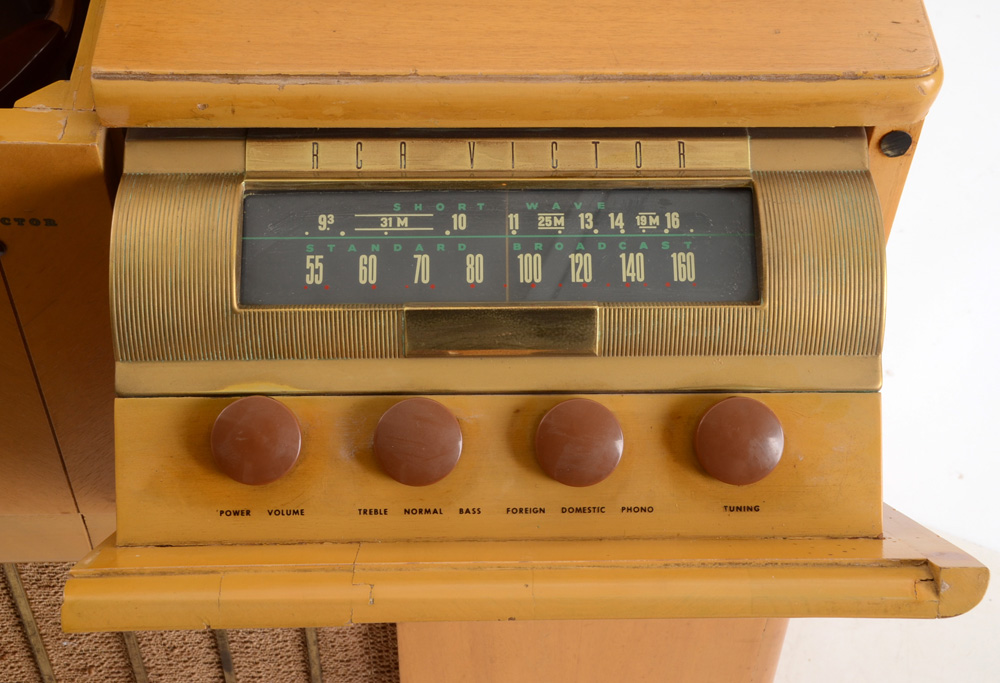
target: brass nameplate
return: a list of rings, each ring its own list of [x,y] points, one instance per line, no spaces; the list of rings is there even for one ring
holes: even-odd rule
[[[598,355],[598,308],[594,306],[476,307],[405,307],[404,312],[405,355],[410,357],[425,356],[486,355]]]
[[[682,174],[693,171],[747,171],[750,167],[749,139],[745,136],[699,137],[686,138],[567,138],[563,137],[502,139],[495,138],[443,139],[438,138],[388,139],[377,138],[247,139],[246,168],[248,177],[305,177],[335,174],[353,176],[376,174],[408,175],[447,172],[522,174],[607,173],[652,174]]]

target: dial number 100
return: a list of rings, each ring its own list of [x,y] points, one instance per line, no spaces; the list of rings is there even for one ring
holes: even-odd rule
[[[542,279],[542,259],[541,254],[518,254],[519,272],[519,280],[521,283],[528,284],[540,283]]]

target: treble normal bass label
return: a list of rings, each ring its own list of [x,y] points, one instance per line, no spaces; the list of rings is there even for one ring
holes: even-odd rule
[[[645,188],[388,191],[290,191],[249,193],[244,200],[244,228],[241,243],[241,303],[245,305],[295,305],[403,303],[584,302],[751,302],[759,300],[752,190],[731,187],[698,189]]]

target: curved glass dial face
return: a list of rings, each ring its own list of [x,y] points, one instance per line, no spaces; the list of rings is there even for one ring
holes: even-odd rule
[[[512,189],[389,191],[254,191],[245,195],[241,252],[240,303],[246,305],[283,305],[544,302],[717,303],[758,301],[757,248],[751,188],[666,189],[637,188],[633,189]]]

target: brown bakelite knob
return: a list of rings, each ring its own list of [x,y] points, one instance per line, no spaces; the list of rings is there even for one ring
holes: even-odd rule
[[[543,418],[536,433],[535,446],[537,462],[548,476],[566,485],[581,487],[597,484],[609,476],[619,463],[623,450],[623,434],[619,423],[612,412],[597,402],[586,399],[571,399],[552,408]]]
[[[728,484],[741,485],[751,484],[761,480],[776,467],[782,455],[784,444],[784,435],[780,421],[772,411],[760,401],[744,397],[733,397],[721,401],[706,412],[697,428],[695,440],[696,454],[704,469],[712,476]]]
[[[456,466],[461,454],[463,439],[459,423],[449,409],[436,401],[425,398],[410,398],[397,403],[384,413],[376,427],[373,446],[376,460],[385,473],[400,483],[412,486],[425,486],[439,481],[448,475]]]
[[[226,407],[219,415],[213,427],[211,437],[211,448],[215,463],[221,471],[233,479],[245,484],[258,485],[270,483],[285,475],[295,464],[300,453],[302,436],[298,422],[294,414],[280,402],[265,396],[250,396],[238,400]]]

